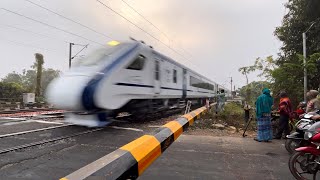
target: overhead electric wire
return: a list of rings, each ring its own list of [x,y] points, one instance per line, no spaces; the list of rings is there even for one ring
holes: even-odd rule
[[[61,31],[65,33],[70,34],[77,37],[81,38],[99,45],[104,46],[104,44],[98,42],[87,38],[80,35],[76,34],[72,32],[66,31],[68,30],[62,29],[60,28],[49,24],[35,19],[24,15],[16,12],[14,11],[9,10],[5,8],[1,8],[0,10],[4,10],[5,11],[16,15],[24,18],[41,24],[57,30]]]
[[[153,23],[149,20],[137,10],[132,6],[124,0],[120,0],[124,3],[131,9],[135,12],[147,22],[160,32],[162,34],[170,41],[175,41],[173,40],[165,33],[158,27]],[[193,56],[181,47],[179,48],[190,56]]]
[[[25,47],[32,48],[40,49],[48,51],[51,51],[57,53],[59,52],[59,50],[51,49],[49,49],[41,47],[36,46],[29,44],[24,43],[16,41],[14,41],[6,39],[1,39],[8,42],[14,44]]]
[[[3,26],[8,27],[14,29],[15,29],[29,33],[30,33],[40,36],[50,38],[55,40],[60,41],[67,43],[71,43],[70,42],[63,40],[57,40],[57,38],[55,37],[50,36],[40,33],[32,31],[18,27],[10,25],[8,25],[0,24],[0,26]]]
[[[58,16],[72,22],[81,26],[87,29],[96,33],[109,39],[112,40],[112,37],[109,36],[104,34],[104,33],[99,32],[92,28],[79,22],[65,16],[56,12],[41,5],[29,0],[23,0],[26,1],[36,6],[41,8]]]
[[[78,52],[72,57],[70,58],[73,59],[81,52],[86,48],[87,48],[89,44],[86,45]]]
[[[139,12],[137,10],[124,0],[121,0],[122,2],[126,4],[126,5],[140,16],[146,21],[160,32],[169,40],[171,39],[167,36],[167,34],[165,33],[150,21],[146,18]]]
[[[113,12],[127,21],[133,25],[137,28],[139,29],[154,39],[158,41],[165,46],[177,54],[186,59],[187,59],[186,57],[179,52],[174,49],[173,48],[169,46],[158,38],[157,38],[150,33],[148,32],[144,29],[139,26],[124,16],[118,12],[116,11],[112,8],[99,0],[95,0],[104,6],[106,8]]]

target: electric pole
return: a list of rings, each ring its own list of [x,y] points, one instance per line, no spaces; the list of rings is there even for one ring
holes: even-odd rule
[[[69,43],[69,70],[71,67],[71,63],[72,59],[73,59],[86,48],[90,45],[88,44],[84,45],[72,43]],[[73,56],[72,55],[72,46],[75,46],[74,45],[78,46],[82,46],[84,47]]]
[[[72,53],[72,46],[75,44],[73,43],[69,43],[69,70],[71,67]]]
[[[307,51],[306,38],[307,40],[306,34],[313,26],[316,22],[317,21],[314,21],[305,32],[302,33],[303,43],[303,55],[304,59],[303,57],[304,71],[304,101],[307,102],[307,96],[306,98],[307,88],[307,69],[306,67]]]
[[[231,90],[230,88],[231,92],[231,97],[233,100],[232,89],[233,89],[232,86],[233,88],[232,84],[233,82],[232,77],[230,77],[231,79]]]
[[[232,90],[232,77],[228,77],[230,78],[231,87],[230,85],[231,89],[230,87],[231,94],[231,98],[233,99]]]

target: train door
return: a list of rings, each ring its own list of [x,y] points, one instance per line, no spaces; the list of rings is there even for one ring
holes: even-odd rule
[[[159,60],[155,60],[155,69],[154,74],[155,72],[154,77],[154,90],[155,94],[160,94],[161,88],[160,69],[160,62]]]
[[[182,91],[182,99],[185,99],[187,95],[187,70],[185,69],[183,69],[183,76]]]

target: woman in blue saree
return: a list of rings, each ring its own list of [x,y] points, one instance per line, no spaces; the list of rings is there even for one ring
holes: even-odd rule
[[[263,89],[262,94],[257,99],[256,104],[256,108],[257,128],[257,137],[253,139],[260,142],[267,142],[271,140],[273,136],[271,124],[271,108],[273,104],[273,99],[270,94],[270,90],[268,88],[264,88],[266,89]]]

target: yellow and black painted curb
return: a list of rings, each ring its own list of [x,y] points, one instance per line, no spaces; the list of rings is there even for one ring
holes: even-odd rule
[[[102,177],[106,179],[135,179],[139,176],[178,138],[189,126],[193,124],[195,120],[199,118],[202,114],[206,113],[208,109],[205,107],[201,107],[170,122],[157,129],[156,131],[149,135],[144,135],[137,139],[127,144],[107,155],[89,164],[59,180],[78,180],[95,178]],[[213,106],[214,104],[210,105]]]

